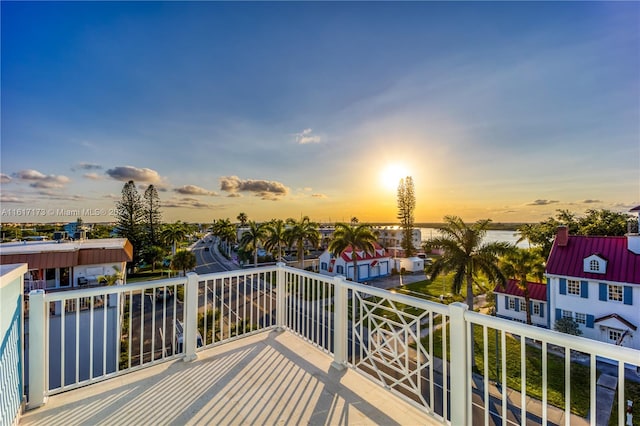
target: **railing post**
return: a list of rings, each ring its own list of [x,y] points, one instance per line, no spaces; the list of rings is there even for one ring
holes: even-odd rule
[[[276,274],[276,325],[278,331],[284,331],[286,327],[286,311],[285,313],[286,305],[286,295],[287,291],[286,286],[286,277],[285,268],[286,264],[283,262],[278,262],[276,265],[277,269]]]
[[[198,329],[197,328],[198,298],[198,275],[194,272],[189,272],[187,275],[187,281],[185,285],[184,318],[184,333],[183,337],[185,354],[184,355],[183,361],[187,362],[195,360],[197,358],[196,351]]]
[[[33,290],[29,293],[29,382],[28,408],[30,409],[39,407],[45,404],[47,399],[46,395],[48,384],[48,376],[47,319],[48,310],[46,308],[45,291],[41,289]]]
[[[334,276],[334,312],[333,339],[334,359],[330,366],[340,371],[345,368],[347,361],[347,329],[348,325],[347,306],[348,291],[345,285],[345,280],[344,276]]]
[[[470,383],[468,375],[467,356],[468,347],[467,342],[467,331],[465,313],[468,309],[467,305],[459,302],[449,304],[450,312],[450,372],[451,418],[450,420],[452,425],[464,425],[469,424],[468,419],[469,408],[468,393],[468,387]]]

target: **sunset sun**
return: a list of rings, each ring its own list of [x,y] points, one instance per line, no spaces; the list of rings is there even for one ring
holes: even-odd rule
[[[393,190],[397,189],[400,180],[410,175],[409,170],[402,164],[396,163],[392,163],[394,164],[389,164],[381,170],[380,179],[381,183],[384,188],[389,190]]]

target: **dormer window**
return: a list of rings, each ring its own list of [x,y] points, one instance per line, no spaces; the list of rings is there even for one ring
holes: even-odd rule
[[[594,254],[590,256],[583,259],[583,271],[587,273],[600,274],[606,274],[607,260],[597,254]]]

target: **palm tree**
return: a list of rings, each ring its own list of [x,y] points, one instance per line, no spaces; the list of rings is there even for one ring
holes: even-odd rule
[[[336,223],[333,239],[330,243],[328,250],[336,257],[340,256],[343,251],[351,246],[352,252],[351,258],[354,270],[354,281],[358,283],[358,265],[357,252],[360,251],[371,254],[375,253],[375,244],[377,239],[370,226],[366,224],[356,225],[356,226],[344,223]]]
[[[282,262],[282,249],[287,245],[287,239],[285,222],[280,219],[274,220],[266,224],[265,228],[267,235],[264,241],[265,248],[271,252],[277,251],[277,258],[278,262]]]
[[[525,300],[526,310],[526,316],[527,324],[532,324],[530,308],[530,298],[528,286],[528,276],[533,276],[540,282],[542,281],[545,269],[543,260],[538,250],[532,249],[523,249],[515,247],[510,251],[501,259],[501,265],[502,269],[506,275],[517,280],[519,288],[523,291]]]
[[[184,275],[186,275],[187,270],[195,269],[196,265],[196,256],[191,251],[185,250],[180,250],[174,254],[171,263],[172,269],[177,270],[182,270]]]
[[[258,249],[260,245],[266,236],[266,232],[265,228],[263,224],[259,224],[254,221],[248,221],[249,229],[244,231],[240,240],[240,245],[246,251],[252,251],[254,255],[254,267],[258,267]]]
[[[240,212],[236,218],[240,222],[240,226],[244,226],[247,224],[248,218],[247,214],[243,212]]]
[[[426,253],[435,248],[443,249],[443,255],[434,261],[431,267],[430,282],[442,273],[454,272],[452,291],[458,295],[466,282],[466,302],[471,310],[474,305],[474,298],[473,289],[474,279],[481,271],[492,283],[506,284],[506,279],[498,264],[498,256],[507,252],[513,246],[504,242],[483,243],[483,238],[491,221],[487,219],[478,221],[470,226],[464,223],[458,216],[444,216],[445,226],[439,230],[444,235],[429,240],[423,244]]]
[[[162,237],[166,243],[172,243],[172,255],[176,255],[176,244],[185,238],[188,232],[187,225],[179,221],[172,224],[165,224],[161,233]]]
[[[215,222],[212,227],[212,231],[213,235],[219,238],[223,242],[223,246],[227,252],[227,256],[229,256],[231,249],[231,245],[237,241],[237,235],[236,228],[231,222],[229,218],[221,219]]]
[[[308,216],[304,216],[300,221],[296,221],[293,219],[287,219],[287,223],[291,226],[286,230],[287,240],[290,247],[295,244],[297,249],[297,257],[300,264],[300,268],[304,270],[304,248],[305,242],[308,242],[314,246],[317,246],[321,236],[318,230],[318,223],[312,222]]]

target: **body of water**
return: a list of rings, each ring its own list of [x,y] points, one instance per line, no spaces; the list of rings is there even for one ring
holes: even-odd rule
[[[519,243],[516,241],[521,237],[517,231],[493,230],[489,230],[486,234],[484,242],[506,242],[517,245],[519,247],[528,249],[529,245],[526,240]],[[439,235],[439,231],[434,228],[418,228],[421,232],[422,242]]]

